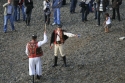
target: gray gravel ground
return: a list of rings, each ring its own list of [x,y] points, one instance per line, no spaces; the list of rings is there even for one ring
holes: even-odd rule
[[[101,27],[103,26],[96,27],[96,20],[94,20],[94,13],[90,13],[88,16],[88,22],[84,23],[81,22],[81,13],[79,13],[80,9],[78,5],[77,3],[77,5],[76,12],[78,13],[72,14],[69,13],[69,9],[70,5],[69,0],[67,0],[67,5],[63,6],[61,9],[61,21],[63,25],[63,29],[65,29],[69,32],[75,33],[77,34],[81,34],[81,37],[77,38],[69,38],[65,43],[65,52],[67,57],[67,61],[68,67],[64,67],[62,59],[60,55],[59,56],[58,62],[58,66],[54,68],[52,68],[53,62],[53,48],[51,51],[49,48],[49,44],[50,38],[52,31],[57,27],[55,26],[47,26],[48,43],[42,46],[44,52],[44,56],[41,57],[42,61],[42,70],[43,72],[42,77],[39,81],[35,79],[35,83],[125,83],[125,41],[120,41],[118,37],[125,36],[125,1],[123,0],[123,3],[120,8],[121,21],[119,22],[117,19],[112,21],[112,25],[111,32],[109,33],[104,33],[104,28]],[[16,21],[15,26],[17,30],[17,32],[12,32],[10,27],[10,23],[8,23],[8,30],[7,34],[3,33],[3,11],[2,4],[7,1],[1,0],[0,1],[1,8],[0,15],[0,20],[1,20],[0,24],[1,28],[0,33],[0,57],[1,55],[0,62],[0,83],[32,83],[32,77],[28,75],[28,60],[23,60],[23,58],[26,58],[25,51],[25,46],[27,42],[31,40],[31,35],[35,33],[37,33],[38,37],[38,41],[43,39],[44,21],[42,2],[42,0],[34,0],[34,8],[32,13],[32,17],[31,24],[29,27],[25,26],[25,22],[21,21],[17,23]],[[104,22],[103,18],[101,18],[101,24]],[[109,13],[112,14],[112,11],[108,10]],[[51,24],[53,21],[53,19],[51,19]]]

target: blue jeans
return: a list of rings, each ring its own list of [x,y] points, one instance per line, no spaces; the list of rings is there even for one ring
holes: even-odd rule
[[[23,4],[22,6],[18,6],[18,11],[17,16],[17,20],[20,20],[20,10],[22,10],[23,20],[26,20],[25,8]]]
[[[56,24],[60,24],[60,8],[55,8],[54,11],[54,23]]]
[[[70,9],[70,13],[75,12],[76,4],[77,4],[77,0],[71,0]]]
[[[14,11],[13,20],[16,21],[17,21],[17,11],[18,13],[17,9],[18,11],[18,6],[14,6]]]
[[[15,30],[14,25],[13,16],[11,15],[5,15],[4,18],[4,32],[8,31],[7,30],[7,27],[8,19],[10,19],[10,22],[12,30]]]

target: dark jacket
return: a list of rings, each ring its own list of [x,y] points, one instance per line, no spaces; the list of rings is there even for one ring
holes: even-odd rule
[[[33,8],[34,6],[33,7],[33,2],[34,1],[30,0],[30,3],[28,0],[24,0],[24,3],[26,7],[26,14],[30,12]]]
[[[103,0],[103,12],[107,11],[106,10],[106,7],[108,3],[108,0]],[[97,0],[97,11],[99,11],[100,4],[101,0]]]
[[[19,0],[13,0],[13,6],[18,6]]]
[[[24,0],[24,3],[26,7],[31,6],[32,6],[33,9],[33,0],[30,0],[30,3],[28,0]]]
[[[55,32],[57,31],[55,29],[51,35],[50,45],[50,47],[52,43],[53,45],[56,40],[57,35],[56,34]],[[61,30],[62,34],[62,38],[63,42],[60,43],[64,43],[67,38],[68,40],[68,36],[67,36],[62,33],[66,31],[65,30]]]
[[[112,8],[119,8],[120,5],[118,4],[122,1],[120,0],[112,0]]]

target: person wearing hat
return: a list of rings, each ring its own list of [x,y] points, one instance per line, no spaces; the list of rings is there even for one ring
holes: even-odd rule
[[[47,42],[47,38],[46,31],[44,33],[44,37],[43,41],[37,41],[37,36],[36,35],[32,35],[32,40],[31,41],[27,43],[25,52],[26,54],[29,58],[29,75],[34,77],[34,75],[37,75],[37,79],[40,79],[40,77],[42,74],[42,69],[41,65],[42,65],[40,56],[41,57],[43,55],[42,50],[40,47]]]
[[[77,37],[78,35],[70,33],[68,33],[64,30],[60,28],[63,26],[59,25],[52,33],[51,35],[50,48],[51,50],[54,44],[54,57],[55,55],[54,59],[54,63],[53,67],[57,66],[57,58],[58,60],[57,51],[59,50],[64,62],[64,66],[66,67],[67,66],[66,63],[66,57],[64,53],[64,44],[65,40],[69,37]]]

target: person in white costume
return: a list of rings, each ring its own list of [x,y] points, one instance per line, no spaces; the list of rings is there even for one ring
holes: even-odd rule
[[[32,35],[32,40],[31,41],[27,43],[25,52],[26,54],[29,58],[29,75],[32,76],[37,75],[37,79],[40,79],[40,77],[42,74],[42,68],[41,64],[42,65],[40,56],[41,57],[43,54],[41,48],[40,47],[47,42],[47,38],[46,31],[44,33],[44,37],[43,41],[37,41],[37,36],[36,35]]]

